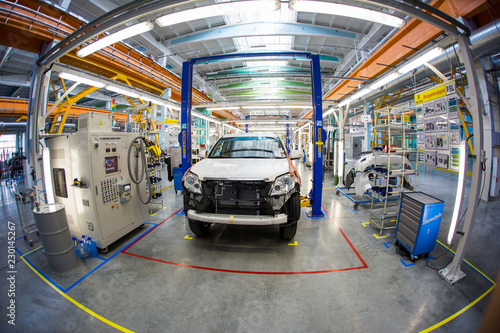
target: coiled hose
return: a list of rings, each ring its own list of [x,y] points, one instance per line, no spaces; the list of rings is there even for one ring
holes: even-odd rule
[[[128,149],[127,162],[129,174],[131,181],[137,185],[137,190],[140,201],[144,204],[149,204],[151,200],[152,196],[152,191],[151,184],[149,178],[147,174],[147,166],[144,139],[142,136],[136,136],[131,142]],[[136,176],[133,175],[130,160],[131,151],[134,144],[139,138],[139,156],[137,156],[136,171]],[[143,180],[145,176],[148,189],[148,197],[146,201],[142,199],[140,188],[140,184]],[[143,169],[139,177],[139,157],[142,161]]]

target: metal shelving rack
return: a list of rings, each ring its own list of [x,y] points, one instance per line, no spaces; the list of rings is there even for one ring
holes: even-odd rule
[[[374,129],[379,132],[385,132],[387,152],[375,153],[375,167],[377,164],[377,156],[387,156],[387,169],[383,171],[376,169],[372,170],[374,184],[382,184],[378,187],[386,186],[382,194],[376,191],[371,189],[370,193],[372,197],[369,220],[371,225],[379,229],[380,235],[384,230],[391,229],[395,229],[398,217],[401,197],[402,193],[407,192],[414,192],[417,178],[417,163],[415,163],[415,169],[406,169],[405,165],[406,155],[411,164],[412,157],[410,158],[413,154],[417,154],[416,143],[414,147],[410,147],[410,140],[416,140],[416,129],[410,127],[409,114],[415,111],[410,109],[395,108],[393,107],[377,110],[378,115],[378,119],[385,118],[385,124],[375,124]],[[405,188],[406,183],[405,178],[410,180],[411,189]],[[394,198],[396,195],[398,200],[389,200]]]

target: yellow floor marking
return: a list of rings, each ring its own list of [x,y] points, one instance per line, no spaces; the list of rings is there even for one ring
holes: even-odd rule
[[[296,241],[292,242],[294,243],[290,243],[287,245],[293,246],[297,246],[298,244],[298,242]]]
[[[155,214],[149,214],[149,216],[154,216],[158,213],[153,213]]]
[[[165,210],[166,208],[167,207],[163,207],[162,210]]]
[[[378,236],[377,234],[373,234],[374,237],[378,239],[386,238],[388,236]]]
[[[188,235],[187,235],[183,238],[186,239],[194,239]]]
[[[164,191],[174,187],[174,185],[172,185],[168,187],[161,190]]]
[[[488,290],[475,300],[471,303],[456,313],[447,318],[440,322],[420,332],[421,333],[425,333],[430,332],[439,327],[447,323],[460,315],[480,301],[482,299],[495,288],[496,285],[492,285]]]
[[[111,326],[120,331],[125,332],[129,332],[133,333],[134,332],[117,324],[103,317],[91,310],[79,303],[75,300],[59,289],[44,277],[32,266],[25,260],[23,255],[21,258],[27,266],[31,268],[40,278],[61,295],[78,307],[92,316]]]
[[[26,256],[38,250],[44,246],[41,246],[23,255],[24,256]]]
[[[482,272],[466,260],[462,260],[465,262],[477,271],[481,275],[487,279],[488,281],[492,283],[492,286],[484,293],[475,300],[454,314],[445,319],[438,323],[420,332],[421,333],[425,333],[430,332],[438,328],[454,319],[469,309],[480,301],[492,291],[496,287],[496,283]],[[456,253],[438,240],[436,240],[439,244],[446,248],[454,254]]]
[[[361,223],[364,227],[368,227],[366,226],[369,225],[370,222],[363,222]]]

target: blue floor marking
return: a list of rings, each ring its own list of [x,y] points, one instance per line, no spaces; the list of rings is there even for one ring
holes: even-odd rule
[[[174,215],[185,215],[184,208],[183,208]]]
[[[402,264],[406,267],[412,266],[416,264],[416,263],[407,264],[402,260],[400,260]]]
[[[25,237],[23,236],[22,236],[18,238],[17,237],[16,241],[21,239]]]
[[[25,256],[24,258],[36,271],[46,279],[49,281],[61,291],[64,292],[64,289],[47,276],[42,272],[31,262]]]
[[[26,257],[32,254],[37,252],[38,251],[42,249],[42,247],[40,247],[34,251],[27,254],[24,256]]]
[[[96,258],[100,259],[104,261],[105,261],[109,260],[102,257],[98,256],[97,256]]]
[[[149,222],[145,222],[145,224],[147,224],[154,225],[155,226],[159,224]]]
[[[330,219],[329,215],[325,212],[325,210],[321,209],[323,210],[321,210],[324,215],[323,217],[308,217],[306,213],[308,212],[304,210],[303,209],[302,214],[305,219]]]
[[[128,243],[124,246],[122,248],[109,258],[107,259],[102,258],[104,261],[95,268],[78,280],[65,290],[63,291],[67,292],[70,290],[85,279],[102,266],[108,262],[125,249],[131,244],[151,230],[151,228],[150,228],[144,232],[137,237],[135,239]]]
[[[383,243],[383,244],[387,249],[391,248],[387,245],[389,244],[392,244],[392,242],[386,242],[388,243]]]

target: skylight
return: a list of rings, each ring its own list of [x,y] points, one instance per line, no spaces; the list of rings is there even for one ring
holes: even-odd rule
[[[275,36],[276,27],[271,24],[269,26],[269,35],[250,37],[241,37],[233,38],[233,41],[239,53],[240,52],[273,51],[291,51],[294,36]],[[233,14],[224,16],[225,21],[228,25],[244,23],[259,22],[279,23],[280,22],[296,22],[297,15],[296,12],[289,9],[287,3],[281,3],[281,9],[273,12],[257,12]],[[287,66],[287,60],[280,60],[278,61],[249,61],[246,62],[247,67],[252,67],[265,65],[274,67]],[[215,2],[226,2],[223,0],[218,0]]]

